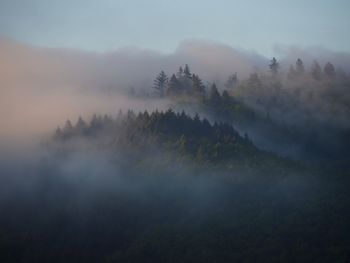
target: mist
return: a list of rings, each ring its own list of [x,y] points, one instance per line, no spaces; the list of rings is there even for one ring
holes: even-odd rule
[[[240,89],[232,91],[234,103],[245,103],[254,109],[260,117],[267,112],[254,99],[249,101],[250,90],[244,84],[254,72],[262,79],[267,97],[274,96],[268,65],[271,59],[252,51],[234,48],[228,45],[208,41],[194,40],[183,41],[173,53],[163,53],[153,50],[129,47],[103,53],[69,49],[37,47],[3,39],[0,42],[0,210],[0,262],[78,262],[241,262],[245,260],[255,262],[259,259],[284,260],[311,262],[315,257],[331,262],[348,257],[349,238],[345,235],[348,224],[348,170],[341,169],[336,161],[322,164],[323,159],[317,159],[318,165],[289,159],[288,152],[301,156],[298,145],[280,144],[275,135],[275,126],[262,117],[257,125],[240,126],[233,122],[226,125],[220,115],[206,112],[192,101],[186,107],[169,97],[161,98],[153,93],[154,79],[162,69],[170,76],[178,71],[179,66],[190,65],[192,71],[201,76],[206,88],[215,82],[221,93],[229,76],[236,72],[243,84]],[[316,58],[322,64],[330,61],[348,73],[350,68],[350,55],[321,49],[309,49],[293,47],[280,47],[275,50],[280,56],[282,82],[288,92],[296,87],[308,88],[309,76],[290,83],[284,79],[290,64],[298,57],[302,57],[307,69]],[[281,116],[271,110],[271,120],[301,123],[304,113],[291,111]],[[326,123],[346,124],[346,107],[341,107],[341,117]],[[265,130],[276,143],[271,146],[258,125],[267,123]],[[327,111],[320,110],[317,116],[322,120],[328,120]],[[313,104],[302,96],[301,103],[307,107]],[[118,120],[120,110],[126,113],[124,119]],[[286,126],[278,136],[287,137]],[[137,96],[130,95],[130,90],[136,90]],[[329,141],[337,148],[331,135]],[[311,86],[317,94],[317,85]],[[188,115],[180,113],[185,108]]]
[[[0,43],[0,93],[1,103],[0,116],[3,121],[0,132],[1,136],[30,134],[49,129],[69,118],[76,120],[78,116],[89,117],[94,113],[109,114],[115,114],[119,108],[134,108],[138,110],[145,108],[158,108],[163,109],[170,104],[166,102],[133,100],[126,96],[130,88],[147,93],[152,93],[153,78],[162,70],[170,74],[177,71],[180,65],[189,64],[194,71],[202,77],[205,83],[216,82],[219,88],[223,87],[229,75],[236,72],[240,79],[245,79],[253,72],[266,70],[269,59],[252,51],[237,49],[220,43],[196,40],[183,41],[173,53],[166,54],[151,50],[136,48],[123,48],[104,53],[98,53],[67,49],[44,48],[32,46],[9,40],[2,39]],[[321,63],[329,61],[342,68],[345,72],[349,72],[349,54],[333,52],[322,49],[305,49],[294,47],[278,47],[276,49],[280,56],[283,71],[287,71],[290,62],[297,57],[305,58],[305,64],[310,65],[315,58]]]
[[[64,154],[42,147],[9,155],[1,151],[0,166],[0,210],[2,214],[0,228],[3,238],[0,242],[2,248],[1,259],[19,261],[25,259],[29,262],[48,259],[52,262],[74,262],[82,260],[86,262],[107,261],[122,261],[136,262],[145,258],[153,261],[172,260],[205,260],[209,258],[220,258],[222,262],[229,260],[242,260],[249,253],[252,260],[262,254],[268,256],[271,246],[266,242],[265,234],[278,240],[280,250],[288,253],[284,246],[292,247],[292,251],[298,251],[297,245],[284,239],[282,235],[290,235],[295,227],[316,215],[328,214],[331,207],[321,209],[318,205],[331,195],[325,187],[326,183],[312,176],[292,175],[283,175],[279,178],[272,176],[252,176],[238,171],[234,173],[226,174],[217,168],[209,172],[205,167],[193,169],[190,165],[174,166],[163,166],[161,160],[165,153],[160,150],[153,153],[152,159],[159,162],[156,169],[134,169],[132,160],[126,160],[125,154],[118,155],[108,150],[87,147],[88,142],[82,142],[77,140],[68,143],[74,150]],[[307,226],[316,228],[301,237],[300,242],[309,242],[318,236],[317,227],[323,227],[323,221],[317,218],[313,221],[307,222]],[[239,240],[244,237],[247,242],[257,242],[260,248],[258,254],[254,248],[248,249]],[[344,231],[346,224],[332,221],[330,228],[336,226],[336,233]],[[16,246],[18,253],[14,253],[12,243]],[[202,255],[200,249],[209,251]],[[169,246],[174,253],[167,253]],[[196,248],[187,250],[192,244]],[[11,240],[12,244],[8,244],[5,240]],[[178,251],[188,251],[184,255]],[[299,211],[296,216],[293,211]],[[293,256],[298,259],[298,253]]]

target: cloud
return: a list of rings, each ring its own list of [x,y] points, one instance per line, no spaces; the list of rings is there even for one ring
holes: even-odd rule
[[[132,101],[123,95],[128,88],[143,89],[152,93],[153,78],[162,70],[169,74],[175,73],[180,65],[189,64],[193,72],[198,73],[205,83],[216,81],[219,87],[223,85],[230,74],[237,72],[240,79],[245,78],[255,69],[267,70],[269,59],[252,51],[237,49],[227,45],[213,42],[197,40],[188,40],[181,43],[173,53],[165,54],[157,51],[133,47],[123,48],[104,53],[100,53],[69,49],[36,47],[1,38],[0,43],[0,117],[2,121],[0,136],[7,135],[35,133],[39,130],[53,129],[58,123],[63,123],[67,118],[76,119],[79,115],[86,116],[91,116],[93,112],[114,114],[120,108],[131,107],[137,109],[147,108],[149,104],[154,108],[165,106],[164,103],[153,101]],[[318,59],[322,63],[328,60],[346,70],[350,69],[350,54],[333,52],[323,49],[306,49],[294,47],[278,47],[279,59],[283,65],[301,56],[307,65],[314,59]]]

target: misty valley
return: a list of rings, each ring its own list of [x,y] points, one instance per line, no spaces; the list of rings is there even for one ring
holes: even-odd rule
[[[0,161],[0,262],[258,262],[348,262],[350,257],[350,196],[349,192],[350,174],[350,75],[329,62],[322,65],[315,61],[307,68],[300,58],[283,72],[279,63],[274,57],[264,70],[257,70],[242,78],[236,73],[231,74],[225,82],[204,82],[187,64],[169,77],[163,70],[156,76],[153,85],[112,91],[111,96],[119,96],[129,103],[122,105],[112,100],[113,112],[79,112],[83,116],[74,121],[76,111],[63,125],[57,120],[58,127],[40,135],[38,140],[33,139],[30,145],[2,151]]]

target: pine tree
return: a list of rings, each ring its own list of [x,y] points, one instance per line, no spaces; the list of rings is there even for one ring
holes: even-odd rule
[[[254,72],[253,74],[252,72],[249,76],[248,81],[249,85],[259,87],[261,86],[261,83],[258,73]]]
[[[176,75],[177,78],[179,79],[183,77],[183,72],[184,74],[183,68],[180,66],[178,71]]]
[[[180,84],[178,80],[175,75],[174,73],[171,77],[167,87],[167,95],[172,95],[170,96],[179,95],[181,93],[181,89]]]
[[[333,64],[329,62],[327,62],[324,68],[324,74],[327,78],[332,79],[334,79],[336,74],[335,69]]]
[[[238,80],[237,73],[233,73],[235,74],[230,75],[225,85],[226,88],[230,90],[231,89],[235,89],[233,88],[237,87],[238,83]]]
[[[301,75],[304,74],[305,69],[304,66],[303,62],[299,57],[296,62],[296,71],[297,75]]]
[[[165,93],[165,89],[167,85],[168,81],[168,77],[167,76],[164,72],[165,71],[161,71],[154,81],[154,87],[153,87],[158,93],[160,97],[163,97]]]
[[[321,67],[317,61],[314,61],[312,66],[311,69],[311,73],[312,77],[316,80],[321,80],[322,76],[322,71]]]
[[[231,97],[227,91],[228,90],[224,90],[221,97],[222,97],[222,101],[226,104],[230,103],[231,101]]]
[[[221,100],[220,93],[218,91],[215,83],[213,83],[211,87],[210,94],[210,98],[209,98],[211,103],[215,104],[213,105],[217,105],[219,104]]]
[[[79,131],[84,131],[82,130],[86,129],[87,126],[84,120],[80,117],[79,117],[77,122],[76,127]]]
[[[280,66],[279,67],[279,63],[278,63],[276,58],[274,56],[273,58],[270,62],[269,66],[270,70],[274,76],[275,75],[279,72],[278,71]]]
[[[192,92],[194,95],[201,96],[205,96],[205,88],[203,84],[202,85],[202,80],[200,79],[198,75],[193,74],[192,77]]]
[[[70,120],[68,119],[65,124],[64,130],[65,132],[69,132],[73,130],[73,125],[72,125]]]
[[[183,73],[185,77],[191,79],[192,75],[189,67],[188,64],[186,64],[184,69]]]

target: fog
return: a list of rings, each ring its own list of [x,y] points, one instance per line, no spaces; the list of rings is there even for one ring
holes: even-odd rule
[[[248,77],[254,71],[267,71],[269,59],[252,51],[236,49],[226,45],[213,42],[194,40],[183,41],[173,53],[166,54],[151,50],[146,50],[139,48],[124,48],[104,53],[96,53],[77,50],[35,47],[2,38],[0,42],[0,115],[2,122],[0,133],[0,138],[9,135],[30,134],[51,129],[68,118],[75,119],[80,115],[88,117],[95,113],[108,113],[115,114],[118,109],[129,107],[137,109],[148,108],[161,108],[169,106],[167,102],[131,100],[125,96],[131,87],[138,91],[142,90],[147,93],[152,93],[153,78],[162,70],[169,74],[175,73],[180,65],[189,64],[193,72],[200,75],[205,84],[215,82],[222,88],[230,74],[237,72],[240,79]],[[311,48],[283,47],[276,47],[276,52],[280,54],[281,70],[287,72],[289,64],[293,63],[297,57],[302,57],[307,67],[316,58],[321,64],[330,61],[347,72],[349,71],[349,54],[333,52],[318,48]]]
[[[332,249],[324,242],[314,240],[349,241],[341,235],[346,232],[347,223],[345,209],[348,205],[346,183],[338,184],[329,178],[327,172],[277,157],[266,152],[260,164],[268,173],[252,173],[243,161],[236,169],[225,170],[218,163],[211,166],[204,163],[188,162],[183,157],[156,147],[147,148],[144,152],[136,147],[136,159],[131,158],[127,148],[117,148],[113,142],[97,136],[86,139],[67,140],[63,143],[52,143],[52,137],[57,126],[63,127],[66,120],[70,119],[74,125],[80,116],[89,123],[94,113],[99,115],[110,114],[114,119],[120,109],[140,111],[166,110],[173,105],[172,101],[151,96],[137,97],[128,96],[129,89],[133,88],[138,92],[152,93],[153,78],[163,69],[169,76],[186,64],[207,83],[216,82],[221,90],[230,74],[237,72],[240,79],[248,78],[251,73],[267,74],[269,59],[250,50],[242,50],[218,43],[194,40],[182,42],[173,53],[167,54],[136,48],[125,48],[105,53],[96,53],[76,50],[35,47],[3,39],[0,43],[0,210],[2,216],[0,220],[0,260],[12,262],[36,262],[41,260],[53,262],[140,262],[140,258],[148,262],[230,262],[269,256],[275,260],[291,258],[298,262],[298,253],[303,253],[303,260],[311,260],[316,252],[320,258],[325,254],[329,263],[338,256],[337,252],[345,253],[344,245]],[[349,71],[349,55],[323,50],[293,48],[279,48],[282,71],[300,55],[307,65],[316,58],[321,63],[329,61]],[[189,112],[193,115],[197,107],[189,107]],[[287,149],[283,151],[294,151],[298,155],[299,149]],[[211,121],[215,122],[215,116],[209,116]],[[279,161],[287,166],[278,166]]]

